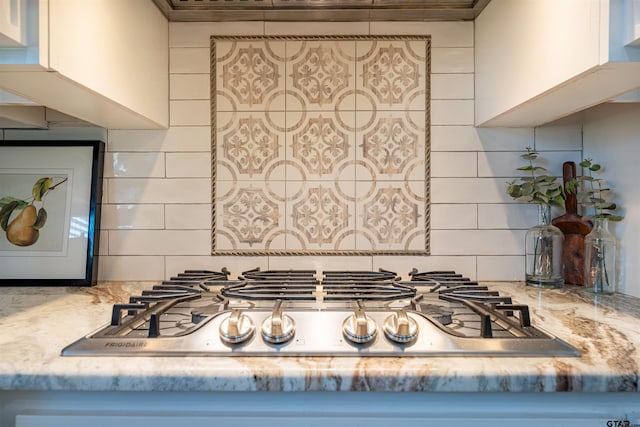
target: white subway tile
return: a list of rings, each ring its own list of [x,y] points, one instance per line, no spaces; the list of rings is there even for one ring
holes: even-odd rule
[[[474,122],[474,100],[431,100],[431,125],[472,125]]]
[[[533,204],[519,203],[510,203],[506,204],[478,204],[478,228],[483,229],[527,229],[537,224],[538,220],[537,206]]]
[[[165,227],[164,206],[160,204],[143,205],[139,204],[129,204],[117,205],[107,204],[102,206],[102,212],[101,229],[119,229],[123,230],[136,229],[162,229]]]
[[[478,256],[478,280],[485,281],[522,281],[525,277],[525,263],[524,256]]]
[[[369,33],[369,22],[265,22],[264,26],[265,30],[265,35],[365,35]]]
[[[477,128],[476,130],[480,144],[480,151],[521,151],[528,147],[533,147],[534,143],[534,132],[533,128]]]
[[[187,269],[201,269],[219,271],[226,266],[230,273],[229,279],[237,279],[237,276],[243,272],[256,268],[263,270],[268,270],[268,257],[264,256],[166,256],[166,269],[165,278],[169,278],[174,275]]]
[[[392,35],[432,35],[432,47],[474,47],[474,26],[472,22],[420,22],[414,21],[404,22],[400,21],[396,22],[370,22],[371,34]]]
[[[164,275],[164,257],[160,256],[101,256],[99,259],[98,280],[103,281],[158,281],[163,279]]]
[[[506,177],[506,178],[523,176],[523,172],[515,170],[519,167],[529,164],[519,157],[525,152],[521,151],[519,152],[489,152],[479,153],[478,160],[478,173],[480,177]],[[574,161],[578,163],[580,160],[580,152],[576,151],[553,151],[549,152],[540,152],[536,164],[547,169],[547,175],[562,176],[562,164],[566,161]]]
[[[519,230],[432,230],[431,235],[431,253],[434,255],[522,255],[524,246],[523,244],[525,231]]]
[[[430,144],[432,153],[440,151],[477,151],[482,149],[476,130],[475,126],[437,126],[431,125],[431,142]]]
[[[127,177],[131,178],[138,177],[165,177],[165,162],[163,153],[153,153],[109,152],[105,154],[104,173],[104,177]]]
[[[211,235],[210,230],[111,230],[109,236],[109,245],[110,255],[137,255],[141,254],[150,255],[206,255],[210,253],[211,249]]]
[[[431,177],[477,177],[477,153],[473,152],[431,152]]]
[[[479,178],[431,178],[431,203],[504,203],[513,201],[506,193],[506,186],[503,179]]]
[[[210,107],[210,100],[174,100],[169,102],[170,112],[170,126],[201,126],[210,125],[211,120]]]
[[[166,224],[167,229],[211,229],[211,204],[170,204],[165,206]]]
[[[410,280],[409,272],[415,267],[419,272],[452,270],[469,278],[475,281],[476,271],[476,256],[431,256],[373,256],[373,267],[375,271],[380,268],[387,269],[391,269],[398,274],[405,280]]]
[[[109,202],[116,204],[143,203],[210,203],[211,187],[211,180],[206,178],[164,179],[111,179],[108,189]]]
[[[166,153],[166,171],[167,177],[211,177],[211,152],[190,152],[186,153]]]
[[[301,269],[310,269],[322,271],[348,269],[357,270],[372,270],[372,260],[371,256],[319,256],[310,255],[306,256],[269,256],[269,269],[289,269],[293,267]]]
[[[169,71],[171,74],[184,73],[198,73],[209,74],[211,69],[210,62],[210,47],[204,48],[170,48],[169,53]]]
[[[431,147],[432,151],[523,151],[527,146],[533,147],[533,128],[476,128],[473,126],[431,126]]]
[[[476,204],[431,204],[431,230],[446,229],[474,229],[478,228],[478,216]]]
[[[107,132],[104,128],[89,126],[81,126],[77,127],[53,127],[47,130],[19,129],[4,129],[4,138],[7,140],[100,140],[105,141]]]
[[[110,130],[107,150],[112,152],[125,151],[162,151],[167,152],[178,151],[182,152],[189,151],[205,151],[210,150],[211,144],[210,124],[204,126],[187,126],[173,127],[166,130]]]
[[[431,74],[431,99],[474,99],[474,74]]]
[[[555,125],[553,126],[544,126],[535,128],[535,150],[544,151],[558,150],[562,151],[577,150],[582,150],[582,125]]]
[[[202,99],[206,100],[210,99],[210,74],[174,74],[170,76],[170,99],[175,100],[187,100]]]
[[[110,203],[108,195],[109,195],[109,179],[103,179],[102,182],[102,204],[105,204]]]
[[[431,73],[474,73],[474,48],[431,48]]]
[[[209,47],[210,43],[210,37],[213,35],[219,36],[232,35],[262,35],[264,31],[264,23],[260,21],[236,21],[232,22],[171,22],[169,25],[169,47]]]
[[[98,254],[99,256],[108,254],[108,231],[106,230],[101,230],[103,229],[99,230],[99,243]]]

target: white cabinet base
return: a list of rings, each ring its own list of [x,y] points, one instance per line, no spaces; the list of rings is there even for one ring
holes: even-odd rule
[[[411,427],[436,426],[546,426],[589,426],[600,427],[627,419],[637,409],[638,395],[633,393],[364,393],[309,392],[305,393],[220,392],[202,393],[118,392],[0,392],[0,425],[10,427],[72,427],[99,426],[138,427],[142,425],[152,425],[160,427],[182,425],[193,427],[216,425],[234,427],[253,425],[285,427],[301,426],[308,427],[330,426],[335,427],[380,427],[394,425]]]

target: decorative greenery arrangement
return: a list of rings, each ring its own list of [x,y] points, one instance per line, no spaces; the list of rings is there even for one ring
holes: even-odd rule
[[[513,198],[519,201],[541,204],[551,206],[564,206],[564,191],[562,183],[557,181],[557,177],[548,175],[547,169],[537,164],[538,152],[534,151],[531,147],[526,147],[527,152],[519,156],[529,164],[517,168],[517,170],[522,171],[528,174],[512,181],[507,182],[507,193]]]
[[[570,192],[577,192],[578,202],[587,208],[592,210],[593,214],[588,216],[595,219],[606,219],[617,222],[622,220],[624,217],[613,213],[619,208],[616,203],[611,202],[608,198],[611,192],[610,188],[606,188],[606,182],[601,178],[595,178],[593,174],[602,170],[601,165],[593,162],[591,158],[588,158],[579,163],[585,173],[574,180],[568,182],[566,190]]]

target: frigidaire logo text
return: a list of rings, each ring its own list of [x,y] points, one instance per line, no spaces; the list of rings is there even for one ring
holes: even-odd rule
[[[128,342],[124,341],[126,342],[106,342],[105,345],[106,348],[141,348],[146,347],[147,343],[145,342]]]

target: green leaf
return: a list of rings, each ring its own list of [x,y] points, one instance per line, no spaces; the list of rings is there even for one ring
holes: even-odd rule
[[[16,200],[11,202],[5,206],[1,209],[0,210],[0,225],[3,230],[6,231],[8,225],[9,217],[10,217],[12,212],[18,207],[19,203],[20,202]]]
[[[564,206],[564,199],[560,197],[555,197],[549,200],[549,203],[551,206],[562,207]]]
[[[13,197],[9,196],[1,198],[0,201],[0,209],[4,208],[6,206],[10,203],[16,201],[18,202],[18,208],[22,208],[28,204],[26,201]]]
[[[564,187],[567,192],[570,193],[574,193],[577,191],[578,187],[578,182],[576,179],[572,179],[566,183]]]
[[[608,218],[611,221],[617,222],[622,221],[623,217],[624,216],[614,215],[613,215]]]
[[[535,201],[538,203],[548,204],[549,198],[545,195],[541,193],[536,193],[533,197],[534,201]]]
[[[35,201],[41,201],[43,196],[44,196],[51,186],[53,179],[48,177],[44,177],[37,180],[33,187],[32,192]]]
[[[536,152],[531,151],[529,152],[520,156],[523,160],[532,161],[534,160],[538,157],[538,153]]]
[[[47,218],[47,213],[45,209],[41,207],[38,211],[36,220],[32,227],[36,229],[40,229],[45,225]]]
[[[534,186],[530,183],[526,183],[521,186],[521,191],[522,195],[528,196],[533,194],[534,192]]]
[[[551,189],[548,191],[548,195],[552,197],[561,197],[562,193],[563,193],[561,187],[557,187],[553,189]]]
[[[593,164],[589,166],[589,170],[593,172],[601,169],[601,166],[598,164]]]
[[[518,198],[522,195],[521,188],[519,185],[515,184],[510,184],[507,189],[507,194],[513,198],[517,199]]]

